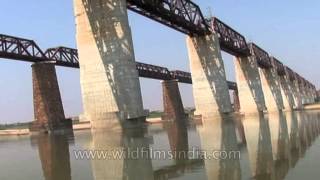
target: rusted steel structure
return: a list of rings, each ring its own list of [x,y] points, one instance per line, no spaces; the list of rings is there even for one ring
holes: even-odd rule
[[[249,43],[250,52],[256,59],[257,63],[259,67],[267,69],[272,68],[272,66],[270,58],[268,53],[257,45],[253,43]]]
[[[222,22],[222,21],[215,17],[212,17],[210,21],[212,30],[217,34],[220,42],[220,45],[222,50],[235,56],[248,56],[250,55],[250,51],[246,42],[245,37],[226,24]]]
[[[0,34],[0,58],[4,58],[16,60],[32,62],[36,62],[43,61],[47,59],[45,55],[36,43],[32,40],[15,37],[6,35]]]
[[[48,59],[53,60],[55,61],[57,65],[59,65],[69,67],[79,67],[78,53],[76,49],[64,47],[58,47],[54,48],[50,48],[45,51],[45,54]]]
[[[204,35],[210,33],[210,28],[206,22],[206,20],[203,15],[198,5],[189,0],[127,0],[127,8],[137,13],[147,17],[158,22],[172,28],[185,34],[191,35]]]
[[[274,68],[276,68],[277,72],[279,76],[283,76],[287,73],[285,73],[285,68],[283,64],[283,63],[280,62],[277,58],[273,57],[271,57],[271,61]]]
[[[46,49],[45,54],[34,41],[5,35],[0,35],[0,58],[12,59],[16,60],[32,62],[43,62],[47,61],[54,62],[58,66],[68,67],[75,68],[79,68],[79,64],[78,55],[77,49],[65,47],[60,46],[60,47]],[[156,79],[161,80],[171,80],[176,79],[182,83],[192,84],[191,73],[177,70],[173,71],[169,71],[168,68],[149,64],[138,62],[136,62],[136,67],[138,71],[140,77]],[[236,90],[236,83],[232,82],[228,82],[229,89]]]

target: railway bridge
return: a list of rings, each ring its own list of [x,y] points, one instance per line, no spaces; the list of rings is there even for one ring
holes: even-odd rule
[[[113,124],[115,119],[123,123],[129,120],[144,120],[148,112],[144,110],[140,88],[139,77],[158,79],[163,80],[163,92],[165,115],[169,118],[177,118],[183,114],[183,107],[177,83],[192,83],[193,93],[195,104],[195,115],[220,114],[226,114],[234,112],[229,93],[229,89],[235,90],[235,109],[243,114],[289,110],[302,109],[304,104],[314,102],[317,94],[315,86],[307,80],[254,43],[248,43],[244,36],[216,17],[205,18],[198,5],[190,0],[104,0],[74,0],[76,28],[77,49],[62,47],[53,48],[43,51],[34,41],[6,35],[0,35],[0,58],[19,60],[32,62],[35,116],[34,130],[45,129],[51,131],[64,126],[65,119],[58,85],[55,72],[55,66],[64,66],[72,68],[80,68],[80,77],[85,119],[90,120],[93,128],[107,127]],[[136,62],[127,11],[130,10],[173,29],[185,34],[191,72],[171,71],[164,67]],[[226,78],[224,64],[221,54],[222,51],[234,56],[236,75],[236,82],[229,82]]]

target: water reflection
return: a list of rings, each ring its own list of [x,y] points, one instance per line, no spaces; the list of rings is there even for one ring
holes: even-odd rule
[[[273,155],[272,153],[271,138],[269,125],[267,119],[262,116],[264,115],[258,114],[251,114],[253,115],[243,117],[242,121],[244,129],[246,135],[247,149],[249,155],[249,159],[251,170],[251,174],[252,178],[257,179],[274,179]]]
[[[45,134],[41,134],[31,138],[33,145],[37,145],[42,168],[43,174],[45,180],[71,180],[71,168],[70,164],[69,145],[73,138],[73,134],[61,134],[51,135]]]
[[[122,156],[115,157],[109,157],[112,159],[92,159],[92,169],[95,180],[110,179],[118,179],[135,180],[148,179],[153,180],[153,171],[151,161],[149,157],[145,156],[134,159],[126,155]],[[92,132],[92,150],[102,150],[105,152],[125,152],[138,150],[144,149],[149,150],[149,139],[145,135],[145,128],[134,128],[132,129],[127,129],[123,131],[115,131],[101,130]]]
[[[7,162],[0,161],[0,179],[23,179],[24,177],[17,173],[4,176],[7,170],[11,168],[14,163],[17,169],[27,169],[23,172],[31,172],[30,167],[34,173],[30,179],[61,180],[82,179],[106,180],[104,179],[139,180],[198,179],[236,180],[245,179],[270,180],[280,180],[288,178],[294,179],[301,171],[305,173],[310,172],[310,167],[306,167],[305,162],[315,163],[320,159],[315,155],[309,157],[311,153],[315,154],[319,151],[320,141],[318,137],[320,132],[320,113],[316,111],[310,112],[299,111],[297,112],[278,112],[270,114],[261,114],[241,116],[205,116],[201,119],[196,120],[192,119],[188,120],[164,122],[157,124],[143,124],[139,127],[106,129],[96,130],[75,134],[75,140],[69,135],[64,134],[31,136],[31,141],[34,148],[30,151],[30,144],[27,138],[19,140],[0,139],[0,154]],[[81,149],[100,150],[107,152],[123,152],[124,154],[107,158],[76,159],[72,151]],[[240,152],[241,158],[210,158],[203,156],[189,156],[194,147],[201,149],[209,154],[214,151],[227,152]],[[22,161],[23,157],[7,150],[9,147],[24,152],[24,156],[38,157],[32,165],[29,161]],[[161,150],[174,152],[172,156],[167,156],[163,159],[156,159],[152,151]],[[137,149],[146,151],[143,156],[129,157],[126,153]],[[21,159],[15,160],[17,156]],[[24,145],[23,141],[28,141]]]
[[[223,151],[227,152],[234,151],[238,150],[237,142],[237,138],[236,134],[234,121],[229,117],[216,116],[214,117],[206,116],[202,120],[202,125],[197,127],[199,134],[200,134],[201,148],[209,154],[213,151]],[[241,179],[241,175],[240,164],[239,159],[211,159],[205,158],[205,164],[206,174],[208,179]]]

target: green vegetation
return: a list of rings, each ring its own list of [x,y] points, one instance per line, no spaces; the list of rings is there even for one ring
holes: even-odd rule
[[[151,111],[149,114],[148,118],[158,118],[162,116],[163,112],[161,111]]]
[[[29,126],[30,122],[25,122],[27,123],[21,123],[5,124],[0,124],[0,130],[15,129],[25,129],[29,128]]]
[[[162,114],[163,116],[163,111],[151,111],[149,114],[148,118],[161,118]],[[190,116],[192,116],[195,110],[195,109],[190,107],[186,107],[185,109],[185,113],[186,113]]]

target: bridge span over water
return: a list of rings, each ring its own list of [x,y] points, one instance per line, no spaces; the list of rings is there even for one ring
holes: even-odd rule
[[[205,18],[197,4],[189,0],[154,0],[150,1],[142,0],[74,0],[74,5],[76,24],[77,49],[63,47],[51,48],[43,51],[34,41],[0,34],[0,58],[28,61],[33,63],[33,78],[35,117],[34,130],[46,129],[50,131],[63,127],[65,119],[59,90],[54,67],[55,65],[75,68],[80,68],[80,76],[85,119],[90,120],[93,128],[98,128],[112,124],[114,119],[124,122],[129,119],[144,119],[147,114],[143,107],[139,81],[139,77],[158,79],[163,80],[163,93],[165,117],[175,119],[184,115],[183,107],[177,82],[192,84],[195,106],[195,115],[222,114],[233,112],[229,93],[229,89],[235,90],[235,109],[243,113],[257,113],[265,111],[276,111],[300,109],[307,103],[313,103],[316,97],[316,89],[314,85],[254,43],[247,43],[245,37],[225,23],[215,17]],[[186,35],[186,40],[190,64],[191,73],[177,70],[171,71],[164,67],[141,63],[135,61],[131,32],[128,19],[127,9],[165,25]],[[236,75],[236,83],[227,81],[221,51],[228,53],[234,56]]]

